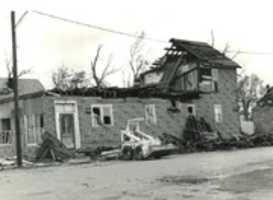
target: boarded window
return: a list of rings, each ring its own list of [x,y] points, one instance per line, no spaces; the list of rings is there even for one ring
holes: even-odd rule
[[[27,144],[36,144],[35,125],[35,115],[26,115],[24,119],[25,120],[26,138]]]
[[[113,125],[113,120],[112,105],[100,104],[98,105],[92,105],[91,108],[92,126],[96,127],[104,125]]]
[[[216,104],[215,103],[214,108],[215,122],[218,123],[222,123],[223,122],[223,118],[222,105],[218,104]]]
[[[146,124],[152,125],[153,124],[155,125],[157,122],[156,114],[155,105],[153,104],[148,104],[150,105],[145,105],[145,120]]]
[[[41,114],[32,114],[30,115],[24,115],[24,125],[26,144],[37,144],[41,142],[41,135],[43,131],[44,122],[43,115]]]

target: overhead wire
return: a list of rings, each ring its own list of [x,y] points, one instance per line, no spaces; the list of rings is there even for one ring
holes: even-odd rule
[[[67,18],[58,16],[53,14],[51,14],[44,12],[36,10],[31,10],[31,12],[57,20],[62,21],[73,24],[83,26],[94,29],[102,31],[107,32],[114,34],[118,34],[122,36],[125,36],[133,38],[142,38],[145,40],[147,40],[155,42],[168,44],[168,42],[163,40],[153,38],[149,37],[143,37],[137,34],[134,34],[118,30],[104,27],[102,26],[94,25]],[[249,55],[255,55],[268,56],[273,55],[273,52],[257,52],[253,51],[237,50],[230,50],[226,52],[229,53],[235,53]],[[16,25],[19,25],[27,14],[28,14],[29,11],[25,11],[18,21],[17,21]]]
[[[117,34],[129,37],[136,38],[140,38],[140,37],[146,40],[150,40],[150,41],[163,43],[167,43],[169,42],[165,41],[148,37],[143,37],[139,35],[125,32],[109,28],[106,28],[102,26],[93,25],[86,23],[70,19],[66,18],[51,14],[35,10],[32,10],[32,12],[33,12],[40,15],[46,16],[50,18],[60,20],[65,22],[72,23],[74,24],[83,26],[98,30],[115,34]]]

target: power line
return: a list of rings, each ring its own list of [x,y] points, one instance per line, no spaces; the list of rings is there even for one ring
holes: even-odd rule
[[[140,36],[138,35],[125,32],[112,29],[103,27],[101,26],[93,25],[85,23],[70,19],[62,17],[57,16],[52,14],[47,13],[35,10],[33,10],[31,11],[37,14],[45,16],[51,18],[74,24],[83,26],[88,27],[94,29],[101,30],[99,31],[109,32],[115,34],[117,34],[129,37],[136,38],[140,38]],[[143,37],[143,39],[148,40],[155,42],[163,43],[167,43],[169,42],[165,41],[148,37]]]
[[[71,23],[78,25],[83,26],[90,28],[95,29],[102,31],[107,32],[114,34],[118,34],[120,35],[129,37],[134,38],[140,38],[140,36],[136,34],[133,34],[117,30],[103,27],[101,26],[93,25],[85,23],[70,19],[47,13],[36,10],[32,10],[32,12],[44,16],[54,19],[66,22]],[[250,55],[258,55],[269,56],[273,55],[273,52],[260,52],[240,50],[239,51],[231,50],[226,53],[234,53]],[[149,37],[143,37],[143,39],[148,40],[155,42],[163,43],[168,44],[168,42],[163,40],[156,39]]]
[[[16,22],[15,26],[17,27],[23,20],[28,13],[30,11],[26,10],[21,16],[17,22]]]
[[[273,52],[262,52],[248,51],[239,51],[241,50],[237,51],[232,50],[227,52],[228,53],[236,53],[241,54],[256,55],[263,55],[261,56],[266,55],[264,56],[269,55],[273,55]]]

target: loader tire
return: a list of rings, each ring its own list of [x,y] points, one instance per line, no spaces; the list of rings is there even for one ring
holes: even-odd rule
[[[131,147],[127,146],[128,147],[124,147],[122,150],[122,154],[121,158],[124,160],[132,160],[133,158],[133,149]]]
[[[144,160],[144,158],[142,148],[140,145],[139,147],[137,147],[134,151],[134,160]]]

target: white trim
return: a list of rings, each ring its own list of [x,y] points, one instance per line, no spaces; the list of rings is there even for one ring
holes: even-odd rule
[[[74,129],[75,136],[74,134],[75,140],[75,148],[78,149],[81,147],[81,138],[80,134],[79,121],[78,106],[76,101],[68,100],[70,101],[62,100],[56,100],[54,101],[55,117],[56,129],[57,137],[60,141],[61,139],[60,128],[59,115],[62,114],[73,114],[74,120]],[[70,111],[64,112],[57,112],[56,109],[56,105],[58,105],[59,104],[73,104],[75,109],[74,112],[68,112]]]
[[[216,123],[222,123],[223,121],[223,109],[221,104],[214,104],[214,118]],[[219,118],[218,116],[219,114]]]
[[[36,115],[34,114],[29,114],[31,115],[26,115],[22,116],[24,117],[24,121],[25,137],[25,142],[27,146],[37,146],[38,144],[37,137],[38,137],[36,129],[37,128],[36,125]],[[34,141],[29,142],[29,137],[30,133],[33,137]]]
[[[110,114],[111,124],[103,124],[104,127],[105,126],[114,126],[114,120],[113,109],[113,105],[111,104],[91,104],[90,108],[91,112],[91,119],[92,127],[100,127],[100,125],[95,124],[94,120],[94,116],[93,109],[95,107],[99,108],[100,112],[100,119],[102,123],[103,123],[104,109],[102,108],[107,107],[111,108],[110,109]]]

